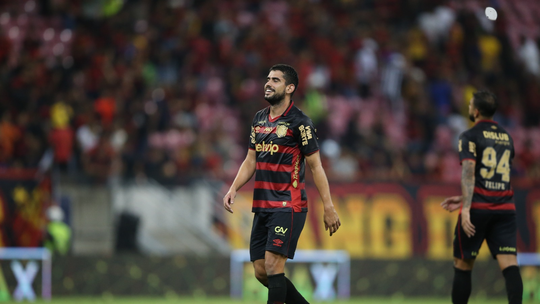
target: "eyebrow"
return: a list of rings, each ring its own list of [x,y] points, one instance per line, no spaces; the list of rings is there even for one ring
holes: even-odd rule
[[[278,77],[267,77],[267,80],[269,80],[269,79],[281,81],[282,80]]]

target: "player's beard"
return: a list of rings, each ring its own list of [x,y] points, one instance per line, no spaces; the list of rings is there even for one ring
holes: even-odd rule
[[[475,118],[473,114],[469,114],[469,119],[474,123],[475,122]]]
[[[267,101],[273,106],[280,103],[283,99],[284,101],[285,93],[285,89],[284,91],[280,93],[276,91],[275,91],[273,95],[269,97],[265,97],[266,102]]]

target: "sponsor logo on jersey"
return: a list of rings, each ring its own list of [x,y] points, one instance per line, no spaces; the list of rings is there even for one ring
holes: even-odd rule
[[[252,144],[255,144],[256,142],[256,135],[255,130],[252,126],[251,129],[250,139]]]
[[[288,130],[287,126],[283,125],[278,125],[276,128],[276,135],[280,138],[286,136]]]
[[[299,179],[300,161],[300,156],[297,156],[294,162],[294,170],[292,176],[292,181],[291,179],[292,185],[295,189],[296,188],[298,187]]]
[[[469,142],[469,151],[471,154],[472,152],[475,157],[477,156],[476,151],[476,144],[473,142]]]
[[[263,141],[262,143],[258,144],[255,145],[255,148],[256,152],[270,152],[271,155],[279,151],[279,147],[277,144],[273,144],[273,142],[271,142],[268,144],[267,144]]]
[[[309,126],[300,125],[299,129],[302,141],[302,145],[304,146],[308,144],[308,140],[311,139],[312,139],[312,134],[311,127]]]
[[[483,134],[485,138],[490,139],[504,141],[509,141],[509,137],[508,134],[504,133],[498,133],[490,131],[483,131]]]
[[[258,133],[269,134],[273,133],[274,129],[273,127],[261,127],[259,126],[255,128],[256,132]]]

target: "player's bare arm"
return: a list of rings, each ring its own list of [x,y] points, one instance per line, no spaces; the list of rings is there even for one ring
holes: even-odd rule
[[[249,181],[255,172],[256,168],[256,152],[250,149],[238,172],[229,190],[223,199],[223,203],[224,207],[228,212],[233,213],[232,205],[236,196],[236,192]]]
[[[321,198],[324,205],[324,217],[325,229],[329,232],[331,237],[338,229],[341,225],[338,215],[335,209],[331,198],[329,184],[323,167],[321,161],[319,152],[312,153],[314,154],[306,156],[306,160],[311,170],[314,180],[316,186],[319,192]]]
[[[470,216],[470,209],[471,207],[475,181],[475,162],[472,160],[464,160],[462,163],[462,176],[461,180],[462,196],[462,200],[463,204],[461,214],[461,224],[467,236],[472,237],[475,233],[475,226],[471,223]]]
[[[446,210],[450,212],[452,212],[459,209],[461,207],[462,203],[462,196],[454,196],[446,198],[441,204],[441,207]]]

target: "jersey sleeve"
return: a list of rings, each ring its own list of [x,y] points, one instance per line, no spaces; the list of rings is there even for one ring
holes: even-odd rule
[[[305,117],[297,127],[294,133],[295,138],[298,144],[300,150],[303,155],[309,155],[314,153],[319,150],[318,138],[313,123],[309,118]]]
[[[255,150],[256,136],[255,129],[255,125],[257,121],[257,116],[256,114],[252,122],[250,132],[250,138],[248,148],[252,150]]]
[[[465,160],[471,160],[476,161],[476,155],[477,157],[476,148],[476,144],[470,137],[467,133],[462,133],[459,139],[458,148],[460,160],[460,164],[461,163]]]
[[[511,152],[510,163],[511,165],[515,156],[515,153],[514,142],[512,138],[513,137],[510,137],[510,135],[508,136],[511,138]]]

